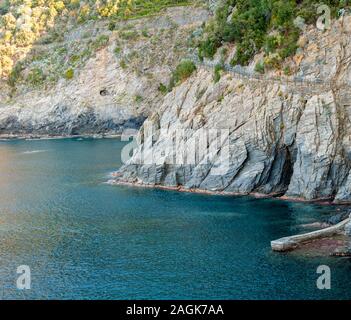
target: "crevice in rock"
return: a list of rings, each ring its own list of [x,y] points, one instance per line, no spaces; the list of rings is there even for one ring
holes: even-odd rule
[[[262,181],[256,191],[268,194],[273,193],[277,195],[283,195],[288,189],[293,172],[293,160],[288,147],[286,146],[276,151],[273,162],[271,163],[270,168],[267,168],[268,174],[264,175],[267,177]]]
[[[284,192],[285,193],[288,189],[293,173],[293,165],[294,167],[292,156],[288,147],[285,147],[285,161],[283,166],[281,178],[280,183],[282,185],[282,189]]]

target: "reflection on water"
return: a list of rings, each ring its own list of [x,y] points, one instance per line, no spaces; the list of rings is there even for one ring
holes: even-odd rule
[[[160,190],[104,185],[108,173],[120,166],[120,153],[123,143],[117,140],[68,139],[62,140],[0,142],[0,297],[5,299],[14,298],[48,299],[89,298],[124,299],[142,298],[247,299],[264,299],[319,298],[342,299],[351,298],[350,284],[351,280],[350,260],[319,256],[308,257],[294,253],[278,254],[270,251],[270,240],[294,233],[303,231],[300,225],[313,222],[332,214],[338,208],[270,200],[259,200],[248,197],[238,197],[199,195]],[[20,291],[15,288],[17,265],[30,265],[32,274],[32,290]],[[321,264],[328,264],[332,270],[332,289],[327,291],[316,289],[316,268]]]

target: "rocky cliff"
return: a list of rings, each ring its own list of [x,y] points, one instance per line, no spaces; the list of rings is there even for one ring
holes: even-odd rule
[[[140,128],[144,120],[163,99],[164,93],[159,90],[161,84],[167,86],[172,71],[182,58],[187,55],[192,34],[208,17],[208,10],[200,7],[171,7],[154,16],[139,19],[117,22],[111,29],[111,22],[102,20],[79,24],[73,28],[63,31],[64,38],[49,44],[37,42],[24,59],[24,67],[14,86],[10,86],[7,81],[0,82],[0,136],[25,136],[95,134],[119,134],[125,128]]]
[[[348,95],[351,82],[351,17],[346,16],[334,22],[330,30],[323,32],[310,26],[299,40],[300,49],[291,61],[298,77],[303,80],[303,84],[286,81],[268,74],[266,79],[242,78],[233,73],[225,72],[216,84],[213,80],[213,73],[200,66],[194,75],[166,96],[161,107],[149,118],[149,122],[143,126],[138,136],[138,146],[132,157],[116,174],[115,183],[141,184],[228,193],[258,193],[310,200],[327,199],[336,202],[351,202],[351,101]],[[206,135],[205,144],[207,152],[202,154],[189,164],[175,160],[178,156],[193,148],[194,138]],[[228,138],[220,141],[206,132],[216,129],[229,130]],[[218,175],[218,168],[224,165],[218,156],[227,147],[230,155],[224,162],[228,161],[229,167]],[[182,148],[170,148],[170,141],[174,141],[176,131],[182,130]],[[151,146],[155,159],[145,161]],[[154,129],[150,135],[149,127]]]

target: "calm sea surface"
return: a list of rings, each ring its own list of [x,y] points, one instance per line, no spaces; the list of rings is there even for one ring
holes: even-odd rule
[[[260,200],[248,197],[213,196],[110,185],[104,183],[109,179],[108,174],[120,166],[120,151],[124,144],[117,139],[96,140],[92,139],[65,139],[40,141],[0,141],[0,298],[9,299],[181,299],[351,299],[351,259],[301,255],[294,253],[280,254],[271,252],[270,241],[280,237],[305,231],[300,225],[320,220],[333,214],[337,208],[272,200]],[[331,290],[320,290],[315,286],[318,275],[315,271],[319,265],[328,265],[331,269]],[[28,265],[31,270],[31,290],[16,290],[17,268],[21,265]]]

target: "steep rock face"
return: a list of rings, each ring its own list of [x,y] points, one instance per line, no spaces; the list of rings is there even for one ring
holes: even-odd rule
[[[106,46],[98,49],[88,60],[81,69],[75,69],[73,79],[62,78],[55,84],[45,84],[39,88],[30,88],[27,83],[17,84],[15,93],[6,83],[0,83],[0,135],[59,135],[119,133],[125,128],[139,128],[145,119],[163,99],[163,93],[158,90],[160,83],[167,85],[172,71],[182,58],[188,53],[187,40],[194,30],[208,19],[208,10],[200,8],[177,7],[163,11],[160,15],[126,22],[120,22],[114,31],[109,31],[107,22],[101,21],[80,26],[66,34],[64,42],[37,46],[33,51],[48,52],[55,54],[55,47],[78,45],[84,48],[85,43],[96,41],[102,34],[108,36],[109,41]],[[116,48],[120,50],[118,54]]]
[[[134,97],[140,89],[150,93],[155,90],[147,85],[145,78],[139,78],[132,72],[125,71],[120,68],[112,52],[113,47],[108,47],[97,52],[96,57],[90,59],[86,65],[73,81],[60,81],[55,87],[48,90],[37,90],[26,92],[16,97],[13,101],[5,102],[0,108],[0,133],[25,134],[32,133],[37,135],[44,134],[55,135],[114,132],[118,132],[126,126],[138,127],[147,115],[148,109],[147,104],[139,105],[134,102]],[[129,87],[129,97],[125,93]]]
[[[349,62],[351,55],[351,41],[345,35],[351,24],[350,16],[335,22],[331,30],[326,33],[311,29],[304,35],[310,49],[300,52],[301,58],[295,58],[300,65],[299,74],[314,79],[323,75],[323,80],[332,86],[321,86],[308,84],[304,87],[277,81],[257,81],[253,79],[243,80],[230,73],[225,74],[217,84],[213,82],[212,73],[200,68],[198,72],[166,97],[160,110],[151,117],[141,130],[138,137],[139,145],[132,158],[116,174],[116,181],[176,187],[235,193],[257,193],[281,195],[309,200],[318,199],[330,199],[336,202],[351,202],[351,103],[346,93],[350,87],[340,87],[340,84],[347,84],[350,73]],[[201,153],[193,162],[177,161],[180,154],[186,153],[193,148],[193,139],[205,136],[206,153]],[[221,140],[212,136],[209,132],[214,129],[229,130],[228,139]],[[321,49],[317,47],[322,43],[331,44],[332,55],[327,54],[322,62],[320,60]],[[185,143],[170,147],[178,129],[183,132],[181,140]],[[229,151],[229,156],[225,158],[220,154],[226,154],[226,147]],[[150,160],[151,149],[154,158]],[[154,129],[150,135],[150,126]]]

